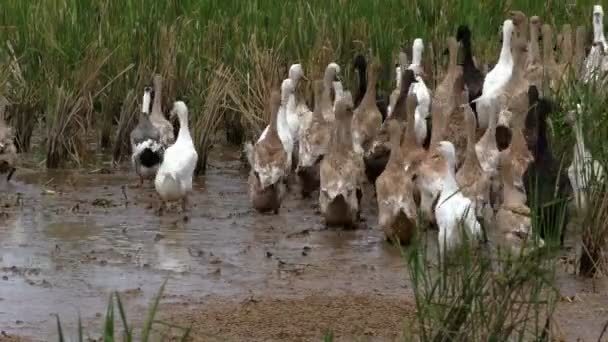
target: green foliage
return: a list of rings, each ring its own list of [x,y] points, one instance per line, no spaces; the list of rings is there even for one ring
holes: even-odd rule
[[[119,315],[123,329],[122,340],[126,342],[134,341],[132,327],[129,327],[128,320],[122,302],[118,293],[114,293],[109,299],[102,334],[102,338],[104,342],[113,342],[115,339],[115,320],[114,299],[118,307]],[[152,340],[152,329],[155,324],[164,326],[181,331],[183,332],[179,341],[186,341],[190,333],[190,328],[184,328],[180,326],[164,322],[156,319],[159,304],[165,288],[166,280],[161,286],[158,292],[154,297],[148,311],[148,315],[144,323],[139,341],[146,342]],[[78,317],[78,342],[84,342],[84,331],[80,316]],[[65,341],[64,332],[58,315],[57,317],[57,329],[60,342]]]

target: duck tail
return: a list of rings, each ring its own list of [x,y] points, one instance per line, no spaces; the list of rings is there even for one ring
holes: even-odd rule
[[[254,164],[253,145],[251,142],[246,142],[244,145],[243,152],[244,152],[251,167],[253,167]]]

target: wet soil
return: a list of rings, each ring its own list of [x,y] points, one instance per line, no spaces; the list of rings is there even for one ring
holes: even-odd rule
[[[13,183],[0,185],[0,341],[57,339],[55,314],[60,315],[64,329],[74,336],[79,313],[90,338],[99,338],[109,296],[117,290],[126,306],[127,315],[137,328],[145,318],[147,307],[164,280],[169,279],[160,307],[161,316],[171,322],[191,326],[194,341],[290,340],[318,342],[329,328],[338,340],[397,341],[408,328],[415,308],[406,266],[398,249],[385,242],[382,231],[375,228],[376,205],[370,190],[364,197],[364,226],[356,230],[325,229],[315,199],[301,200],[293,190],[277,216],[260,214],[251,209],[247,194],[246,173],[241,169],[237,149],[218,149],[214,154],[206,176],[197,178],[189,212],[183,214],[177,206],[160,217],[155,213],[158,204],[152,182],[146,183],[143,188],[131,188],[137,181],[127,168],[109,172],[105,169],[56,171],[20,170]],[[592,282],[574,277],[566,262],[559,279],[564,298],[559,304],[557,320],[566,341],[585,340],[596,341],[608,316],[608,285],[600,281]]]

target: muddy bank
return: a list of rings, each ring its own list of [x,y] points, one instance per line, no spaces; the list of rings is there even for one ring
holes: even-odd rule
[[[246,175],[240,168],[237,150],[216,150],[206,177],[197,178],[190,211],[186,216],[174,210],[161,217],[156,215],[156,196],[151,182],[140,189],[128,187],[137,181],[128,171],[128,167],[112,172],[103,169],[71,171],[19,172],[14,183],[3,189],[0,205],[0,330],[5,332],[0,341],[17,336],[30,337],[33,341],[56,339],[55,313],[61,316],[64,327],[74,335],[79,312],[92,338],[99,337],[109,294],[118,290],[136,327],[145,317],[145,309],[165,278],[169,280],[159,313],[180,324],[192,324],[194,340],[242,340],[248,336],[255,340],[320,340],[328,327],[343,341],[362,336],[363,340],[393,341],[401,336],[404,320],[412,316],[414,308],[408,273],[399,251],[384,241],[383,233],[375,228],[376,206],[369,190],[364,199],[364,228],[353,231],[326,229],[319,215],[316,200],[302,200],[293,192],[278,216],[258,214],[250,208],[247,194]],[[571,275],[571,270],[562,270],[559,279],[565,298],[560,304],[557,323],[567,340],[598,340],[608,304],[608,291]]]

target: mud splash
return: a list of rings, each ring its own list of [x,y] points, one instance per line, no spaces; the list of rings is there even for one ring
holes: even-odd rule
[[[325,229],[315,200],[302,200],[292,192],[278,216],[258,214],[249,205],[245,173],[240,170],[237,150],[222,149],[215,152],[206,177],[197,178],[187,217],[176,209],[160,217],[155,214],[157,202],[152,183],[139,190],[127,186],[136,181],[125,168],[114,173],[71,171],[19,173],[14,183],[4,187],[0,201],[0,329],[7,335],[27,336],[33,340],[56,338],[55,314],[59,314],[66,330],[74,332],[79,313],[88,331],[99,333],[110,292],[118,291],[122,294],[130,319],[140,323],[149,302],[165,279],[169,279],[160,314],[185,323],[193,323],[195,340],[210,340],[210,334],[219,339],[319,340],[325,329],[332,328],[343,338],[367,336],[376,340],[392,340],[399,336],[404,318],[412,314],[414,309],[407,271],[399,251],[385,242],[382,231],[375,228],[376,202],[368,193],[363,199],[368,228],[351,231]],[[566,274],[561,278],[562,286],[573,299],[561,305],[558,314],[566,340],[597,339],[608,304],[607,288],[585,292],[589,285]],[[586,308],[589,301],[596,303],[593,310]]]

